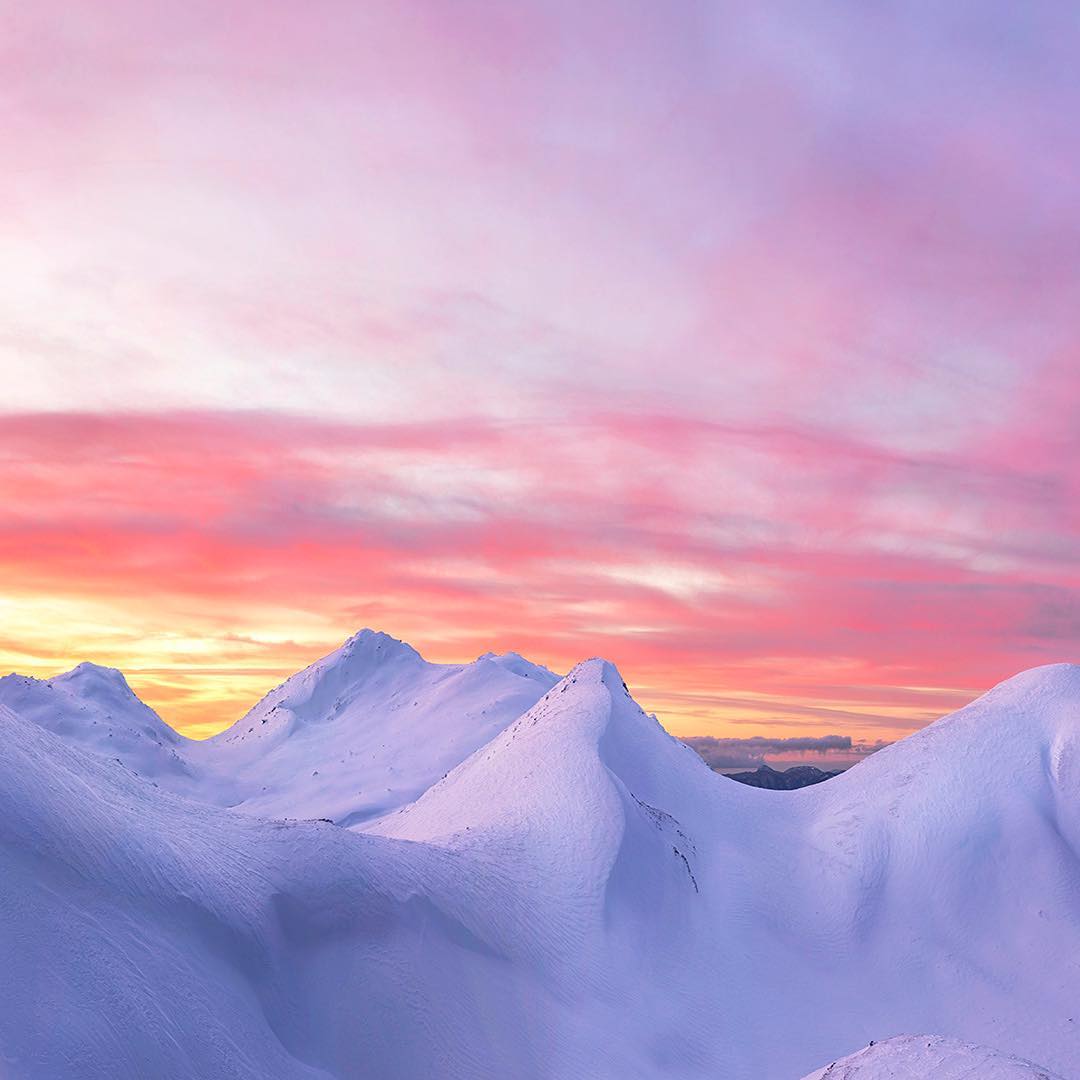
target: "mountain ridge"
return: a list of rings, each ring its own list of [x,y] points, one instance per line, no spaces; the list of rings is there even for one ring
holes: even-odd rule
[[[1063,664],[1025,672],[833,780],[784,795],[728,783],[635,703],[615,665],[586,660],[561,679],[516,673],[487,656],[470,665],[433,665],[367,637],[358,647],[378,653],[381,676],[354,653],[359,691],[336,716],[308,723],[310,679],[278,699],[302,714],[278,742],[282,801],[241,799],[232,808],[208,798],[209,771],[194,790],[171,790],[27,717],[0,706],[6,753],[0,765],[0,949],[13,979],[0,990],[0,1042],[31,1080],[65,1076],[58,1055],[79,1053],[84,1076],[185,1076],[196,1059],[204,1076],[417,1076],[646,1077],[788,1080],[893,1031],[934,1030],[1067,1070],[1080,1054],[1072,1011],[1080,983],[1068,961],[1080,945],[1080,668]],[[401,740],[373,764],[347,759],[346,778],[408,769],[415,787],[388,806],[382,790],[357,820],[297,821],[345,790],[303,772],[342,733]],[[472,749],[459,742],[441,771],[418,751],[417,732],[480,732],[492,701],[504,707]],[[132,1016],[167,1012],[169,1048],[147,1038],[116,1043]],[[216,1002],[216,1016],[180,1006],[192,997]],[[199,744],[229,768],[230,743]],[[46,1015],[70,1025],[51,1035],[40,1026]],[[251,789],[241,774],[230,797]]]

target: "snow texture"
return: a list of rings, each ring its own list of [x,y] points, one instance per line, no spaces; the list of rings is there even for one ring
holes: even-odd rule
[[[87,666],[51,681],[0,679],[0,1077],[29,1077],[582,1078],[653,1077],[791,1080],[817,1067],[903,1069],[849,1076],[1038,1076],[1035,1072],[946,1072],[956,1044],[922,1036],[942,1061],[921,1064],[921,1047],[892,1039],[873,1057],[836,1058],[900,1031],[934,1031],[1039,1062],[1063,1077],[1078,1076],[1080,1032],[1080,668],[1064,665],[1032,670],[828,782],[788,793],[752,788],[723,779],[636,705],[612,664],[590,659],[561,679],[513,655],[457,666],[429,664],[402,642],[366,631],[274,691],[229,731],[200,745],[177,737],[135,698],[119,675]]]
[[[559,680],[555,674],[514,654],[486,655],[469,665],[428,664],[413,648],[385,634],[363,630],[334,652],[279,685],[230,729],[207,741],[193,741],[180,736],[134,695],[120,672],[86,663],[47,682],[12,674],[0,680],[0,704],[88,749],[117,760],[133,772],[179,794],[265,817],[329,818],[338,824],[351,825],[373,819],[415,799],[438,779],[509,724]]]
[[[867,1047],[807,1076],[804,1080],[933,1080],[1062,1080],[1058,1076],[1030,1062],[989,1049],[941,1036],[911,1035],[897,1037]]]

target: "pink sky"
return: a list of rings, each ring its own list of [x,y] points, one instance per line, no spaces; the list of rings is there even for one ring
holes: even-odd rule
[[[1066,4],[475,4],[453,4],[108,3],[12,6],[0,34],[0,375],[0,666],[42,675],[85,658],[116,664],[169,721],[201,735],[234,718],[275,682],[366,624],[408,639],[431,659],[459,660],[510,647],[557,668],[598,652],[616,661],[641,700],[681,735],[846,734],[866,742],[908,731],[1024,666],[1080,658],[1080,277],[1078,21]]]

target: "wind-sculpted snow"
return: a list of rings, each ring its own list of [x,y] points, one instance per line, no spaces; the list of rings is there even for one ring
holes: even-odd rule
[[[1063,1080],[1039,1065],[983,1047],[940,1036],[909,1035],[900,1036],[866,1047],[807,1076],[803,1080]]]
[[[8,1075],[21,1078],[367,1077],[476,1076],[497,1060],[509,1076],[532,1040],[549,1035],[544,1018],[528,1020],[534,973],[514,967],[487,936],[479,905],[462,921],[460,862],[441,850],[369,837],[319,822],[271,822],[194,803],[155,789],[118,764],[86,753],[4,710],[0,714],[5,753],[0,759],[0,964],[0,1048]],[[489,1031],[477,1026],[484,1015],[498,1021]],[[487,891],[480,880],[469,887],[480,897]]]
[[[612,664],[587,660],[560,681],[519,659],[489,658],[455,669],[429,665],[394,639],[365,634],[278,689],[229,732],[199,748],[205,784],[218,755],[239,773],[234,793],[260,768],[269,788],[262,811],[249,796],[241,813],[179,796],[21,715],[0,717],[0,960],[10,977],[0,987],[0,1050],[25,1077],[172,1076],[551,1078],[660,1077],[789,1080],[900,1031],[934,1031],[1038,1061],[1067,1078],[1080,1062],[1080,669],[1062,665],[1019,675],[967,707],[824,784],[784,793],[746,787],[719,776],[636,705]],[[329,806],[351,776],[358,791],[392,764],[413,779],[390,799],[348,804],[368,818],[352,826],[276,820],[278,807]],[[381,739],[388,751],[365,762],[346,751]],[[341,779],[325,787],[307,782],[314,770]]]

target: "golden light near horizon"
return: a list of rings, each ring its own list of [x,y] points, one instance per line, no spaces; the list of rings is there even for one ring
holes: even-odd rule
[[[214,735],[236,721],[272,687],[338,646],[356,627],[337,627],[319,616],[258,606],[251,624],[222,629],[234,622],[228,613],[217,612],[209,622],[216,636],[197,636],[208,611],[190,615],[188,631],[157,629],[164,611],[157,601],[146,610],[107,599],[0,597],[0,615],[10,639],[24,643],[8,655],[14,670],[44,679],[88,660],[122,670],[136,693],[181,733],[197,739]],[[761,674],[754,671],[684,670],[652,666],[646,661],[636,668],[624,663],[624,676],[633,681],[635,694],[673,734],[736,737],[805,731],[850,733],[857,739],[894,739],[975,697],[973,689],[853,687],[839,698],[753,691],[752,684]],[[435,662],[464,663],[476,658],[489,640],[518,652],[512,633],[480,629],[429,644],[414,636],[421,653]],[[562,672],[582,658],[561,650],[529,657]],[[182,611],[176,610],[174,625],[182,625]],[[275,621],[282,627],[276,635],[269,632]]]
[[[567,29],[558,12],[523,8],[484,27],[388,7],[311,22],[301,9],[166,12],[122,3],[41,37],[48,9],[35,4],[10,78],[13,126],[0,183],[5,218],[0,367],[7,375],[0,427],[0,666],[40,673],[88,657],[126,669],[173,724],[204,734],[361,625],[384,627],[448,661],[505,646],[561,668],[586,655],[607,655],[644,686],[672,729],[839,724],[867,738],[904,729],[1027,666],[1080,656],[1076,447],[1078,308],[1072,295],[1073,142],[1046,138],[1054,117],[1071,115],[1049,59],[1033,68],[1014,25],[993,65],[977,57],[989,38],[930,34],[914,79],[879,28],[923,40],[928,30],[882,8],[842,26],[794,12],[779,45],[751,8],[729,11],[730,36],[704,14],[618,11]],[[842,93],[824,71],[873,72],[864,96]],[[538,63],[565,50],[596,65]],[[742,90],[734,98],[708,73],[721,70]],[[253,73],[282,100],[251,93]],[[914,685],[941,688],[925,700],[904,692]]]

